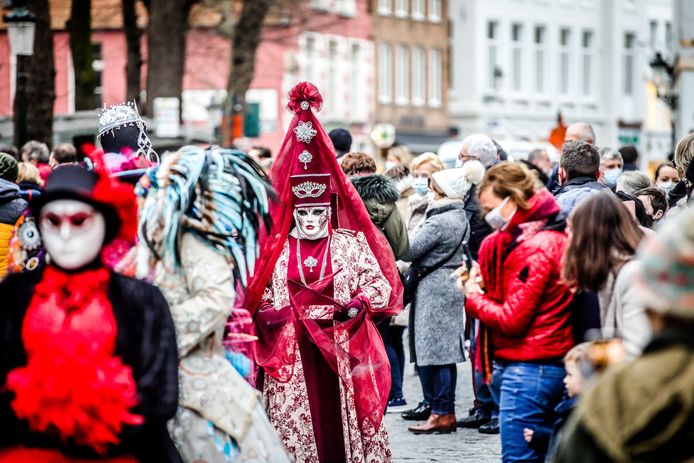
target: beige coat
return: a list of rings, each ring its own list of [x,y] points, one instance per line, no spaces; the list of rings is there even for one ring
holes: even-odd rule
[[[648,321],[642,301],[639,296],[635,283],[640,264],[639,260],[631,260],[622,266],[615,279],[614,274],[610,274],[605,287],[598,294],[600,304],[602,329],[607,332],[616,329],[623,339],[625,348],[630,357],[637,357],[650,339],[651,335],[650,325]]]

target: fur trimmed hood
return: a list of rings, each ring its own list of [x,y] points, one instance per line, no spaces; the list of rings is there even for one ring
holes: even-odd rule
[[[374,174],[366,176],[358,176],[350,177],[350,180],[364,202],[370,201],[374,201],[381,204],[394,204],[399,200],[400,194],[394,182],[382,175]]]

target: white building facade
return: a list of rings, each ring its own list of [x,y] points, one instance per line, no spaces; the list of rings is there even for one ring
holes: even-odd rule
[[[672,42],[672,0],[452,0],[450,4],[451,32],[451,59],[450,112],[452,125],[458,125],[462,136],[475,132],[484,132],[499,140],[546,141],[561,112],[564,122],[587,121],[595,127],[598,146],[617,147],[626,144],[638,144],[644,161],[666,158],[670,148],[670,119],[666,105],[656,97],[649,64],[657,49],[667,54]]]

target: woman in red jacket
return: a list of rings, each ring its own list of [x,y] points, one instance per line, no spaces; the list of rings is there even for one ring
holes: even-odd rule
[[[490,378],[491,367],[484,354],[489,346],[493,352],[493,383],[499,385],[500,424],[503,462],[544,462],[544,452],[529,448],[523,437],[523,428],[533,429],[549,421],[551,412],[562,397],[564,370],[562,359],[573,345],[569,308],[573,293],[561,280],[561,261],[567,242],[563,221],[556,220],[560,209],[553,196],[545,189],[539,187],[535,176],[521,163],[501,163],[489,169],[479,188],[480,207],[486,212],[485,220],[496,230],[482,242],[479,255],[479,269],[472,269],[465,286],[467,313],[484,324],[490,339],[483,332],[480,337],[481,347],[477,365]]]

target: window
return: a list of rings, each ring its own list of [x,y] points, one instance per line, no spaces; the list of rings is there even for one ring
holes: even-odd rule
[[[433,107],[440,107],[442,100],[442,63],[440,50],[432,49],[430,52],[428,70],[429,68],[429,105]]]
[[[668,50],[672,50],[673,44],[673,36],[672,25],[670,22],[666,22],[665,25],[665,46]]]
[[[593,47],[594,37],[592,31],[583,31],[582,40],[582,95],[585,97],[591,97],[593,94]]]
[[[490,21],[487,25],[487,84],[489,89],[496,89],[498,68],[498,43],[499,37],[498,28],[499,30],[498,22],[494,21]]]
[[[316,47],[315,38],[313,37],[307,37],[305,45],[305,56],[306,60],[305,73],[305,79],[310,82],[315,82],[314,78],[315,76],[314,65],[316,57],[315,51]]]
[[[407,104],[409,96],[408,93],[409,79],[408,59],[409,55],[407,47],[401,45],[397,47],[396,62],[396,103],[401,104]]]
[[[635,45],[636,37],[634,33],[625,33],[624,38],[624,48],[623,71],[624,80],[623,81],[623,91],[624,95],[631,96],[634,94],[634,83],[635,61]]]
[[[379,47],[379,102],[384,103],[390,103],[392,99],[392,55],[391,46],[387,44],[381,44]]]
[[[413,105],[420,106],[424,104],[425,100],[425,75],[426,69],[424,49],[418,47],[413,49],[413,61],[412,65],[413,69],[412,100]]]
[[[93,56],[92,67],[95,72],[95,77],[94,100],[95,108],[101,108],[103,104],[103,79],[104,63],[102,53],[102,45],[99,41],[92,44],[93,50]]]
[[[329,102],[326,109],[328,114],[335,114],[336,110],[336,103],[339,99],[337,93],[337,87],[338,67],[337,63],[338,59],[338,43],[334,40],[330,40],[328,46],[328,85],[326,98]]]
[[[522,44],[523,34],[523,27],[519,24],[512,24],[511,29],[511,42],[512,40],[511,49],[511,87],[514,92],[521,92],[523,87],[522,76],[523,76],[522,61],[523,48]]]
[[[429,0],[428,14],[429,20],[433,22],[437,22],[441,21],[442,17],[442,7],[441,0]]]
[[[381,15],[390,15],[391,13],[392,4],[392,0],[378,0],[378,13]]]
[[[535,90],[538,94],[542,94],[546,93],[546,75],[547,71],[546,56],[546,27],[542,26],[536,26],[534,35],[535,57]]]
[[[412,0],[412,18],[416,20],[423,20],[425,17],[425,0]]]
[[[559,73],[558,75],[559,79],[558,86],[560,95],[566,96],[570,94],[571,66],[571,56],[570,52],[571,40],[571,31],[565,28],[561,28],[559,36]]]
[[[395,0],[395,15],[399,17],[407,17],[408,13],[409,13],[408,8],[408,0]]]
[[[352,97],[349,99],[350,103],[350,114],[353,119],[359,119],[363,112],[362,107],[365,96],[364,94],[363,73],[362,69],[363,65],[361,61],[362,57],[362,53],[360,44],[354,43],[351,48],[351,69],[353,80],[351,84],[351,88],[353,92]]]
[[[650,48],[652,49],[656,49],[657,47],[658,39],[657,34],[658,36],[658,22],[652,19],[649,23],[649,40]]]

